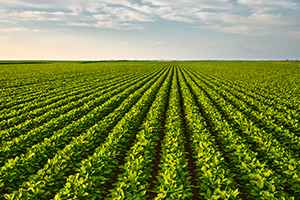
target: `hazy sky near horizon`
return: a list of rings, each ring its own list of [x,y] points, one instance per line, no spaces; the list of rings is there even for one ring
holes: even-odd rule
[[[0,59],[110,59],[300,59],[300,0],[294,0],[161,0],[30,0],[0,1]]]

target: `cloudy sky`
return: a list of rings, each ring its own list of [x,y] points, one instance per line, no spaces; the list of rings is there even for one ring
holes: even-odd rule
[[[108,59],[300,59],[300,0],[294,0],[161,0],[42,0],[1,0],[0,5],[0,59]]]

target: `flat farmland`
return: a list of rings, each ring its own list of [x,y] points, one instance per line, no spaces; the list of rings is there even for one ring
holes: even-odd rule
[[[118,199],[122,200],[141,199],[243,199],[283,199],[300,199],[300,62],[284,61],[179,61],[166,62],[150,61],[105,61],[101,62],[43,61],[0,61],[0,199]]]

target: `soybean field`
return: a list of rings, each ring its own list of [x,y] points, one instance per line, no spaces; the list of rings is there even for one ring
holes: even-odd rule
[[[284,61],[175,61],[170,62],[148,61],[105,61],[101,62],[41,61],[0,61],[0,199],[107,199],[111,200],[166,199],[239,199],[243,200],[266,199],[295,200],[300,198],[300,62]]]

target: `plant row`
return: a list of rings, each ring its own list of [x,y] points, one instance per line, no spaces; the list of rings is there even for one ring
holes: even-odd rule
[[[139,131],[136,136],[136,139],[129,151],[126,154],[125,161],[124,165],[118,167],[122,169],[122,173],[118,176],[118,180],[114,185],[113,189],[109,191],[108,199],[147,199],[149,190],[149,180],[151,177],[151,172],[153,168],[153,162],[155,158],[155,154],[157,153],[157,146],[160,141],[160,136],[162,129],[163,131],[162,123],[167,104],[172,77],[173,73],[170,72],[166,80],[161,87],[155,97],[155,99],[151,106],[151,107]]]
[[[50,104],[59,100],[80,92],[87,90],[91,90],[98,87],[99,88],[104,87],[126,79],[123,74],[119,74],[111,77],[108,77],[104,80],[98,77],[94,78],[96,79],[88,80],[84,79],[74,85],[75,84],[71,84],[66,87],[56,87],[49,91],[39,90],[37,94],[31,94],[28,100],[26,94],[22,94],[20,99],[12,97],[2,104],[9,108],[9,104],[16,105],[7,109],[3,109],[0,113],[0,119],[5,120],[10,118],[33,110]],[[128,78],[140,76],[144,76],[149,73],[147,70],[148,73],[140,74],[136,74],[133,76],[129,76]],[[36,98],[33,100],[30,98]],[[59,82],[61,80],[56,80]],[[33,112],[29,114],[34,114]]]
[[[1,123],[0,126],[2,130],[9,127],[17,124],[23,121],[27,118],[32,118],[37,117],[43,114],[48,110],[64,105],[67,100],[72,101],[76,96],[81,95],[92,93],[93,90],[98,89],[104,89],[114,85],[121,81],[125,81],[123,77],[117,78],[107,81],[103,81],[101,85],[97,85],[92,82],[87,82],[89,83],[84,82],[76,87],[72,86],[64,89],[60,92],[56,91],[54,96],[49,95],[44,97],[46,99],[38,99],[40,100],[26,102],[26,105],[22,105],[23,107],[19,109],[15,107],[11,107],[10,109],[5,109],[0,116]],[[18,122],[13,118],[18,117]]]
[[[189,140],[193,151],[193,155],[196,160],[197,173],[198,181],[198,187],[200,191],[200,194],[203,199],[238,199],[237,195],[239,194],[238,188],[233,176],[233,175],[228,168],[224,158],[224,156],[217,144],[211,132],[207,129],[207,125],[204,117],[203,117],[199,107],[184,78],[181,73],[179,73],[180,87],[182,94],[183,103],[185,114],[186,121],[187,125],[187,130],[190,136]]]
[[[111,95],[118,93],[118,91],[122,91],[128,84],[133,85],[147,76],[143,76],[138,79],[136,78],[131,79],[122,81],[109,86],[92,89],[87,91],[83,91],[77,95],[71,96],[58,102],[40,109],[33,111],[35,114],[31,114],[32,112],[28,113],[24,113],[23,115],[10,119],[10,124],[15,124],[21,121],[26,119],[26,121],[8,129],[0,131],[0,136],[1,140],[5,140],[6,141],[10,140],[14,137],[24,134],[42,125],[50,120],[53,120],[70,111],[76,108],[85,104],[89,104],[88,102],[94,99],[96,99],[105,94],[108,93]],[[31,115],[34,115],[39,112],[45,113],[38,116],[34,117]]]
[[[184,136],[182,122],[182,118],[180,110],[180,100],[178,84],[177,75],[177,70],[175,70],[172,78],[172,82],[169,100],[169,105],[166,116],[166,122],[164,132],[164,138],[162,142],[161,158],[159,166],[160,170],[158,171],[156,184],[154,190],[156,194],[155,199],[190,199],[193,195],[192,191],[192,187],[190,179],[191,177],[189,172],[187,168],[188,164],[188,159],[186,158],[185,143],[186,141]]]
[[[74,127],[74,121],[78,120],[82,120],[86,118],[91,119],[80,126],[83,128],[89,124],[95,123],[99,119],[104,115],[107,114],[115,108],[110,106],[110,104],[114,104],[116,106],[123,100],[133,91],[151,79],[151,77],[143,78],[140,84],[136,83],[136,81],[124,85],[121,83],[113,88],[116,90],[104,90],[87,97],[83,98],[76,102],[73,102],[61,108],[52,111],[53,113],[58,112],[58,118],[47,118],[48,122],[38,127],[31,130],[29,126],[24,125],[14,129],[9,129],[12,131],[1,132],[4,133],[1,138],[9,138],[15,136],[15,134],[20,134],[18,137],[18,135],[12,140],[6,142],[2,141],[3,146],[0,150],[1,166],[4,164],[4,161],[22,153],[25,153],[27,148],[29,148],[33,145],[41,141],[45,138],[53,136],[53,132],[64,131],[63,127],[64,128],[69,126]],[[98,106],[110,99],[106,104],[103,104],[107,107],[102,106],[100,111]],[[38,124],[42,119],[39,118],[31,120]],[[66,112],[64,115],[64,110]]]
[[[106,188],[109,182],[111,182],[114,174],[118,166],[120,158],[123,156],[135,139],[139,127],[150,108],[160,87],[166,79],[167,73],[158,80],[146,91],[135,91],[141,97],[137,102],[124,116],[112,130],[108,132],[103,143],[100,144],[89,158],[83,160],[77,168],[77,173],[73,174],[68,177],[64,186],[56,195],[54,199],[90,199],[103,198],[106,194]],[[99,137],[98,133],[102,135],[106,128],[106,126],[102,124],[99,131],[95,137]],[[84,137],[90,138],[86,134]]]
[[[218,109],[215,105],[216,102],[222,101],[222,99],[218,98],[217,93],[207,87],[200,87],[198,82],[196,82],[191,78],[192,74],[183,73],[185,78],[189,86],[192,90],[201,109],[204,113],[206,120],[210,125],[212,129],[216,134],[216,140],[220,143],[221,147],[226,155],[225,155],[229,161],[229,166],[233,173],[237,174],[237,179],[246,193],[248,199],[266,199],[279,198],[292,199],[281,187],[279,178],[274,173],[265,163],[261,163],[257,158],[257,153],[253,152],[245,142],[245,140],[238,134],[239,132],[232,124],[227,122],[222,113],[225,112]],[[225,110],[231,108],[221,107]],[[230,113],[234,116],[234,113]]]
[[[272,103],[272,104],[265,100],[261,100],[258,95],[252,92],[249,92],[239,88],[238,86],[234,86],[225,84],[220,84],[220,81],[209,78],[206,77],[208,76],[201,75],[201,79],[204,80],[208,80],[204,82],[211,83],[212,83],[218,87],[219,87],[227,91],[225,92],[233,95],[237,98],[245,102],[247,108],[251,108],[257,112],[261,112],[259,113],[267,116],[261,116],[265,118],[270,118],[270,117],[275,120],[273,121],[280,126],[282,126],[282,125],[286,128],[296,133],[300,131],[300,127],[298,125],[300,118],[299,114],[294,110],[287,109],[287,108],[277,103]]]
[[[72,140],[76,141],[76,136],[85,135],[85,132],[90,128],[89,132],[93,133],[102,128],[108,129],[115,124],[116,124],[122,115],[126,113],[143,92],[145,92],[165,71],[164,71],[149,77],[142,81],[128,88],[119,94],[112,97],[107,101],[84,115],[83,117],[60,130],[53,133],[51,137],[45,139],[40,143],[36,144],[29,149],[26,154],[23,154],[13,159],[7,161],[5,165],[1,169],[0,173],[1,181],[4,185],[1,189],[2,193],[9,193],[17,189],[25,181],[29,178],[47,163],[49,159],[53,158],[57,153],[59,151],[65,148],[70,142]],[[137,94],[133,93],[135,91],[140,91]]]
[[[258,128],[257,123],[253,123],[248,117],[235,108],[246,108],[243,104],[232,96],[227,92],[218,87],[212,87],[212,89],[207,91],[215,103],[221,110],[227,121],[231,122],[241,137],[245,139],[245,143],[249,144],[249,148],[258,153],[257,157],[262,163],[266,163],[277,177],[280,177],[279,182],[280,186],[294,196],[300,195],[299,191],[300,187],[298,180],[300,166],[300,162],[297,154],[294,154],[289,147],[294,143],[299,144],[292,136],[285,144],[290,141],[290,145],[282,145],[280,142],[288,137],[276,129],[271,132]],[[203,85],[202,88],[208,88],[208,85]],[[219,94],[211,91],[217,91],[221,93]],[[277,142],[276,138],[282,139]],[[296,144],[294,149],[299,148]],[[200,80],[196,82],[201,85]],[[229,102],[233,102],[232,106]],[[268,125],[272,125],[271,121]],[[256,113],[253,110],[252,113]],[[288,132],[285,132],[288,136]]]

